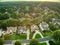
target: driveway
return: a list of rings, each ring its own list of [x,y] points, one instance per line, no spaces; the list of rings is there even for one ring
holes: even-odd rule
[[[36,31],[33,36],[32,39],[34,39],[37,33],[38,34],[42,37],[40,38],[45,38],[44,37],[41,32],[36,30]],[[45,41],[47,45],[50,45],[48,41]],[[45,40],[46,39],[44,39],[44,40]]]

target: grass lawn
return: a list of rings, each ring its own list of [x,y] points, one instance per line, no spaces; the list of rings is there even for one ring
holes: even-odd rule
[[[16,35],[15,33],[13,34],[9,35],[11,34],[7,35],[5,35],[4,38],[6,40],[20,40],[28,38],[27,37],[27,35],[26,34]]]
[[[44,37],[49,36],[51,36],[53,32],[44,32],[42,33]]]
[[[41,38],[41,37],[38,33],[35,37],[36,39]],[[34,34],[35,33],[31,33],[30,35],[30,39],[32,39],[32,38]]]
[[[41,38],[41,37],[38,33],[35,38]]]

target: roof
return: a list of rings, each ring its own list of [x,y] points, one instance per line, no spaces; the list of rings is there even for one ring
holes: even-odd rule
[[[45,22],[43,22],[39,24],[43,25],[47,25],[47,23]]]
[[[21,29],[26,30],[26,26],[18,26],[18,30],[20,30]]]

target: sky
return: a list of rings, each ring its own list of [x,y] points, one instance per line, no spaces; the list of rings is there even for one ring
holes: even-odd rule
[[[0,0],[1,2],[10,1],[44,1],[55,2],[60,2],[60,0]]]

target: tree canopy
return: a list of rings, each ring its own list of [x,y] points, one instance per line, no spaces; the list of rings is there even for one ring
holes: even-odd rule
[[[16,41],[15,44],[16,45],[21,45],[20,41]]]
[[[52,36],[52,38],[53,38],[55,43],[60,44],[60,30],[57,30],[56,32],[55,30]]]
[[[4,43],[4,39],[0,38],[0,45],[3,45]]]

